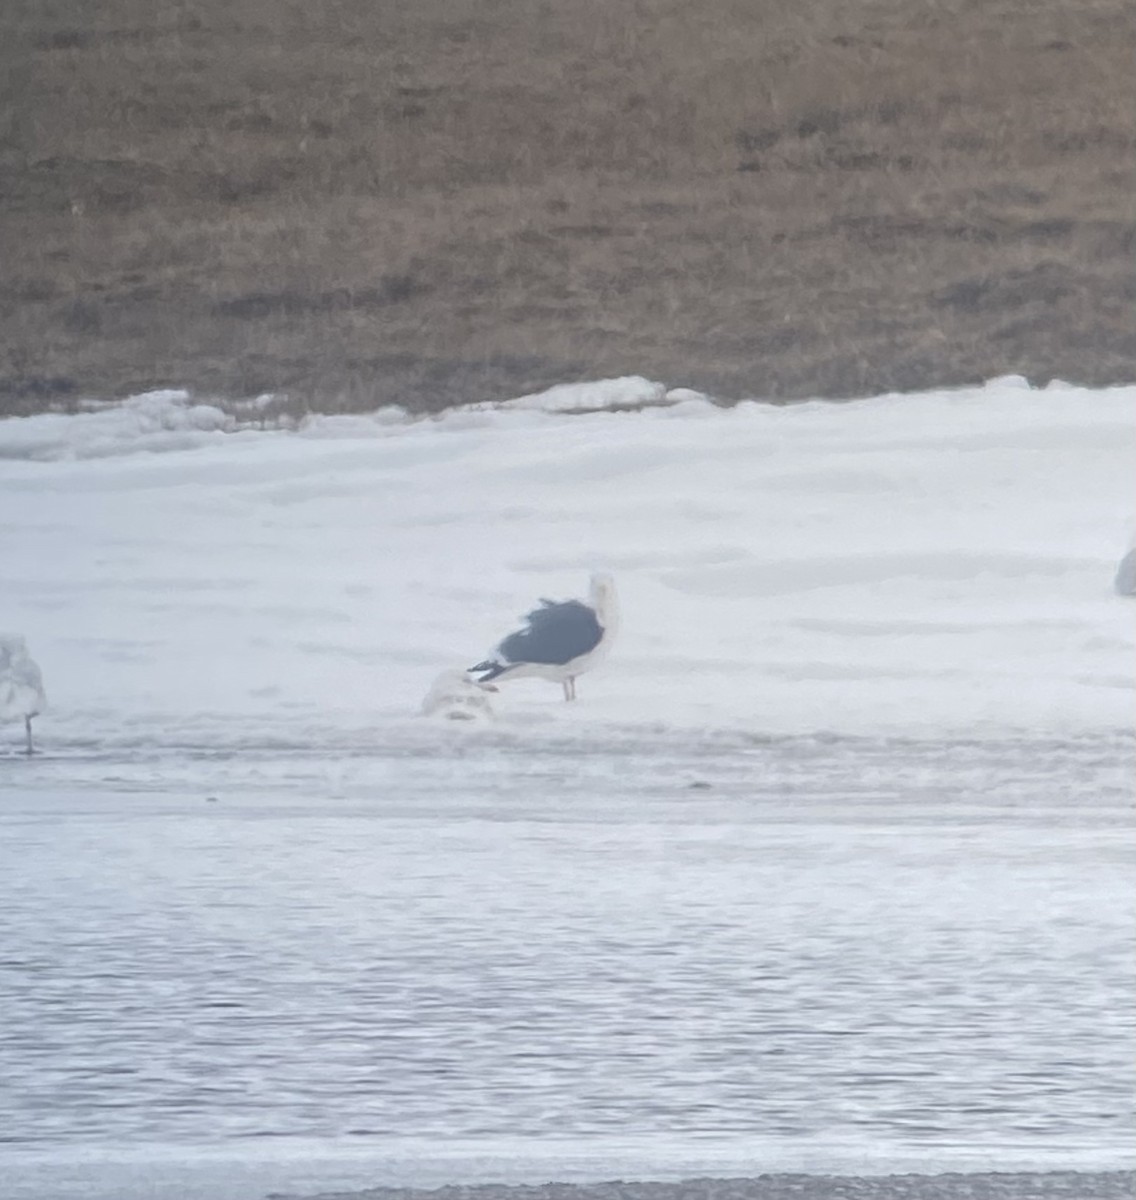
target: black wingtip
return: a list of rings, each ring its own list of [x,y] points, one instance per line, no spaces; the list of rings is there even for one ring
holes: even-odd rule
[[[477,672],[486,672],[476,681],[483,684],[487,683],[503,674],[506,668],[499,663],[490,661],[486,661],[468,669],[470,674]]]

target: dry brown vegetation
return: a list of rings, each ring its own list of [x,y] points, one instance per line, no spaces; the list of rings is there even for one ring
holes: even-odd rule
[[[99,0],[6,0],[0,8],[0,414],[171,385],[233,398],[273,390],[323,410],[398,402],[420,410],[517,394],[560,381],[635,373],[732,397],[841,396],[960,383],[1012,372],[1099,384],[1136,379],[1133,333],[1133,135],[1136,22],[1131,0],[435,0]]]

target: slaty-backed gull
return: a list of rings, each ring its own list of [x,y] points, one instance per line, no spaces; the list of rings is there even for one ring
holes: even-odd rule
[[[28,653],[25,639],[20,635],[0,634],[0,721],[24,719],[27,755],[33,754],[32,719],[46,708],[46,698],[40,669]]]
[[[570,600],[561,602],[542,599],[538,608],[527,614],[524,627],[505,638],[488,658],[470,669],[471,673],[481,672],[481,683],[525,677],[538,677],[562,683],[565,700],[576,700],[575,679],[607,657],[618,625],[618,610],[614,581],[610,575],[599,573],[591,576],[589,601]]]

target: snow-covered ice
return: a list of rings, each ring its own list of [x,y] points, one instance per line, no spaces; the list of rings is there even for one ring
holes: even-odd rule
[[[1128,728],[1132,702],[1133,609],[1115,595],[1114,578],[1132,520],[1136,389],[1033,388],[1008,378],[981,388],[835,404],[717,406],[688,396],[669,406],[577,414],[558,388],[547,406],[461,411],[414,421],[391,409],[370,416],[310,418],[296,431],[254,429],[176,392],[143,396],[118,409],[0,422],[0,516],[5,574],[0,623],[27,633],[53,686],[54,712],[41,731],[45,744],[225,743],[264,736],[291,742],[398,738],[439,671],[471,662],[538,595],[577,595],[591,569],[612,571],[623,595],[624,632],[609,664],[589,678],[586,701],[567,710],[553,688],[536,680],[510,688],[497,705],[503,727],[593,739],[637,731],[1070,733]],[[579,386],[574,408],[596,407],[606,385]],[[613,399],[625,402],[636,381],[615,381]]]

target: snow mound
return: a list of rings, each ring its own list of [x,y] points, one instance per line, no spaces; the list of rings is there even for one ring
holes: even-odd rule
[[[545,412],[582,414],[591,412],[633,410],[650,406],[663,406],[693,397],[703,398],[698,394],[680,388],[678,396],[669,397],[667,386],[636,376],[629,376],[616,379],[559,385],[544,391],[504,402],[500,407],[507,410],[532,410]]]
[[[93,410],[72,415],[49,413],[0,421],[0,458],[46,461],[104,458],[120,455],[190,449],[205,445],[238,428],[238,421],[216,406],[192,401],[188,393],[180,391],[156,391],[128,399],[121,404],[101,405]]]
[[[275,397],[265,396],[221,407],[194,399],[188,391],[165,390],[146,393],[118,403],[91,403],[86,411],[73,414],[48,413],[0,420],[0,459],[42,461],[79,460],[191,450],[215,444],[221,436],[242,433],[295,432],[301,437],[318,440],[348,440],[386,435],[416,419],[399,406],[387,406],[371,413],[336,415],[311,414],[298,422],[272,413]],[[706,402],[706,398],[688,389],[672,389],[639,377],[556,386],[544,392],[498,403],[459,407],[430,420],[450,430],[484,425],[484,415],[496,412],[566,414],[630,411]]]

